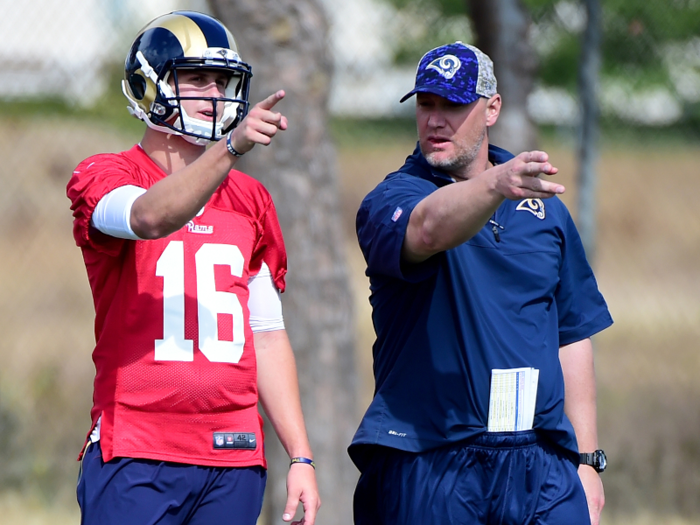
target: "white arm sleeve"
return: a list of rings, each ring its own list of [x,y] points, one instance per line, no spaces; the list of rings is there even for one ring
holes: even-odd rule
[[[249,298],[248,305],[250,313],[250,324],[253,332],[263,332],[270,331],[285,329],[279,290],[275,287],[269,267],[264,262],[258,274],[252,276],[248,283],[249,293]]]
[[[141,240],[133,231],[130,224],[130,217],[132,205],[137,198],[147,191],[143,188],[132,185],[126,185],[115,189],[103,196],[98,203],[91,218],[91,225],[104,234],[119,238],[135,240]]]

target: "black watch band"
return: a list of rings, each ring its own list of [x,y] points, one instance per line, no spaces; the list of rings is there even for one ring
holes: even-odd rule
[[[580,464],[587,465],[592,467],[599,473],[603,472],[607,466],[607,458],[603,450],[597,450],[591,453],[580,453]]]

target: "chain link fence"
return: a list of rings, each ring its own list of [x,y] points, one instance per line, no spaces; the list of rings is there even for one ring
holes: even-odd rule
[[[610,70],[603,67],[600,95],[603,125],[598,166],[598,231],[595,270],[617,324],[595,339],[599,389],[600,442],[611,460],[605,476],[609,516],[646,511],[700,521],[700,385],[700,221],[694,197],[699,190],[700,38],[667,38],[681,24],[670,4],[693,4],[682,0],[638,4],[619,0],[611,11],[603,3],[604,37],[626,59]],[[124,150],[140,139],[139,126],[108,125],[94,106],[126,112],[113,81],[135,32],[154,16],[179,7],[207,11],[206,1],[66,0],[60,3],[41,0],[22,4],[1,0],[4,15],[0,20],[3,42],[0,48],[0,237],[0,493],[15,491],[43,495],[47,500],[72,502],[78,449],[89,426],[90,392],[94,372],[91,361],[93,310],[80,251],[74,246],[65,185],[76,163],[94,152]],[[337,62],[330,107],[338,119],[362,117],[410,118],[410,111],[396,102],[412,85],[415,65],[410,42],[435,40],[474,42],[468,18],[440,19],[434,11],[402,10],[377,0],[324,1],[332,23],[329,44]],[[540,83],[530,98],[529,112],[542,127],[541,145],[549,151],[568,189],[564,198],[576,218],[576,128],[578,109],[575,88],[575,46],[586,20],[579,2],[565,1],[534,8],[531,41],[543,64]],[[391,128],[392,138],[363,131],[372,141],[338,135],[339,164],[349,247],[354,245],[352,226],[358,199],[409,153],[414,139],[411,125]],[[367,364],[371,341],[362,261],[353,261],[361,325],[360,362]],[[633,64],[646,62],[653,52],[651,73],[643,74]],[[382,137],[383,150],[376,150],[376,137]],[[372,395],[367,385],[358,396]]]

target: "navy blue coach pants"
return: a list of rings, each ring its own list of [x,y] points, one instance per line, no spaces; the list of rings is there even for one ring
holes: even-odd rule
[[[354,498],[354,517],[356,525],[457,525],[591,525],[585,494],[573,461],[533,431],[484,434],[466,442],[417,454],[378,446],[359,479]]]

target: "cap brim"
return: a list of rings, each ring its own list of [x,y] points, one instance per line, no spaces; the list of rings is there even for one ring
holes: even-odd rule
[[[417,93],[416,89],[414,89],[402,97],[399,102],[401,103],[405,102],[408,98],[412,97],[413,95]]]
[[[448,90],[437,86],[423,86],[415,88],[400,99],[400,103],[402,103],[417,93],[431,93],[439,96],[458,104],[469,104],[481,98],[481,96],[475,93],[463,93],[452,90]]]

